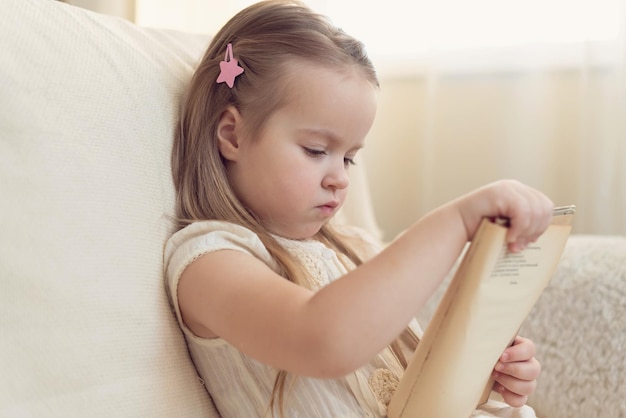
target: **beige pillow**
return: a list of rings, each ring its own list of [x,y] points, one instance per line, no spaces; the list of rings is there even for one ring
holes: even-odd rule
[[[213,415],[212,405],[189,360],[183,338],[167,303],[162,274],[162,248],[172,228],[167,216],[172,214],[173,194],[169,168],[171,139],[181,93],[209,37],[139,28],[119,19],[102,16],[49,0],[3,0],[0,21],[0,321],[0,417],[196,417]]]

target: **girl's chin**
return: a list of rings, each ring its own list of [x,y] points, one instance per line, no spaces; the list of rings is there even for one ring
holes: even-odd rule
[[[314,239],[319,232],[322,227],[327,221],[323,221],[316,225],[310,225],[309,227],[295,228],[291,229],[283,228],[270,228],[270,231],[275,235],[279,236],[283,238],[294,240],[303,240]]]

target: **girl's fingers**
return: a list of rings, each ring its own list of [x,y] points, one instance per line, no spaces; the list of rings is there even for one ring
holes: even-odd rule
[[[507,347],[501,356],[500,361],[505,363],[512,362],[526,361],[534,357],[536,352],[535,346],[532,340],[520,336],[516,336],[511,346]]]
[[[524,395],[528,396],[535,391],[537,384],[537,380],[522,380],[506,374],[498,372],[494,372],[495,381],[500,387],[505,389],[510,392],[520,395]]]
[[[509,246],[509,250],[515,252],[523,250],[530,243],[536,241],[549,225],[551,218],[552,211],[554,206],[551,200],[539,192],[529,188],[516,190],[518,196],[516,200],[515,207],[511,208],[511,225],[508,232],[507,239]]]
[[[509,391],[507,388],[498,383],[494,384],[494,391],[497,391],[502,397],[504,401],[509,405],[515,407],[520,407],[526,404],[528,400],[528,395],[524,395]]]
[[[529,395],[534,392],[541,369],[541,364],[534,358],[535,350],[534,343],[530,340],[519,336],[515,338],[513,345],[505,350],[495,367],[494,374],[495,382],[494,389],[501,394],[503,398],[509,405],[516,406],[521,406],[525,404]]]
[[[528,360],[520,362],[512,362],[508,363],[498,362],[495,367],[495,371],[504,376],[508,376],[514,379],[525,381],[531,381],[535,380],[539,377],[541,370],[540,364],[534,357]]]

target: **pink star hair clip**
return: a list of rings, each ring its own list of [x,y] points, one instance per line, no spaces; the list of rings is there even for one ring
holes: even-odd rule
[[[216,81],[218,83],[224,82],[231,88],[233,87],[235,78],[244,72],[244,69],[238,65],[238,60],[233,57],[233,52],[232,45],[230,42],[227,46],[226,52],[224,60],[220,62],[220,73]]]

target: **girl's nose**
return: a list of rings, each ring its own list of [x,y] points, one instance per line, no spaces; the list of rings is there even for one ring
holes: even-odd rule
[[[332,168],[324,177],[322,184],[323,188],[339,189],[343,189],[348,187],[349,183],[349,172],[342,159],[341,164],[334,164]]]

